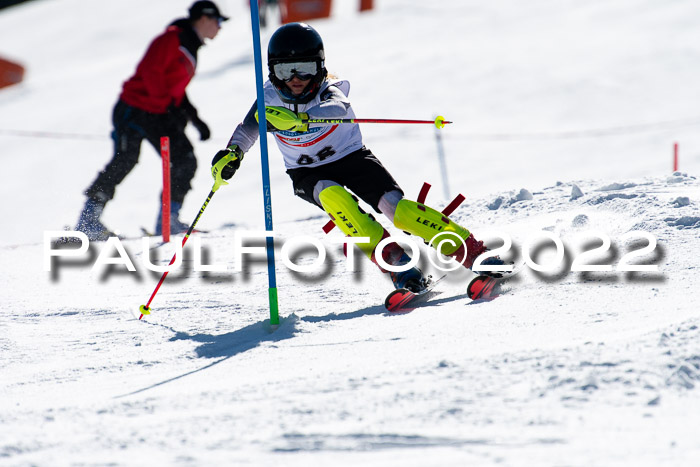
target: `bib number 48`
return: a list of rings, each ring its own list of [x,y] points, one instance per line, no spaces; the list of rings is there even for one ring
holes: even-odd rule
[[[327,146],[313,156],[308,155],[304,154],[300,155],[297,161],[297,165],[309,165],[318,162],[320,162],[334,155],[336,152],[331,146]]]

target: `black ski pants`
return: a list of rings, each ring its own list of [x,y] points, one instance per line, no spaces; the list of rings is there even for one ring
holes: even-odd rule
[[[141,143],[145,139],[153,146],[160,156],[160,137],[170,136],[171,186],[171,201],[182,203],[186,194],[191,188],[191,182],[197,168],[197,164],[192,145],[184,132],[188,119],[182,114],[153,114],[128,105],[119,99],[113,110],[113,126],[114,154],[112,160],[108,163],[85,193],[89,197],[104,202],[113,199],[116,188],[137,164],[140,153]],[[153,174],[153,182],[162,180],[162,173]]]

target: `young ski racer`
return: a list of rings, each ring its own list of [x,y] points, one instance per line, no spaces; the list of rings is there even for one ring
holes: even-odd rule
[[[451,245],[447,242],[441,243],[440,253],[454,258],[470,269],[476,257],[486,251],[482,241],[477,241],[469,231],[434,209],[404,197],[404,192],[376,157],[363,144],[359,126],[355,124],[315,125],[303,123],[308,118],[353,119],[355,115],[348,99],[350,85],[347,81],[330,78],[324,65],[325,56],[322,38],[311,26],[301,23],[290,23],[279,28],[271,37],[268,48],[269,81],[264,84],[264,95],[268,125],[281,152],[296,195],[324,210],[345,235],[353,237],[369,237],[369,242],[357,244],[364,253],[376,265],[376,248],[379,242],[389,234],[373,216],[362,211],[354,195],[363,200],[377,212],[383,214],[399,229],[429,241],[440,232],[454,233],[464,241]],[[218,152],[212,162],[212,175],[228,181],[237,171],[244,156],[259,136],[256,101],[230,138],[227,149]],[[402,272],[389,272],[380,267],[383,273],[389,273],[395,287],[420,292],[428,283],[420,270],[414,267]],[[388,264],[398,266],[407,264],[411,259],[401,246],[393,242],[384,247],[382,259]]]

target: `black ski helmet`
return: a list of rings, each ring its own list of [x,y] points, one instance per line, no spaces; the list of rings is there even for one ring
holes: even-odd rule
[[[269,78],[283,102],[291,104],[305,104],[314,98],[327,74],[325,66],[325,56],[323,42],[317,31],[307,24],[303,23],[290,23],[279,27],[271,37],[268,46],[268,62]],[[279,79],[275,74],[274,65],[287,62],[315,62],[317,66],[317,71],[303,92],[298,96],[293,95],[283,80]]]

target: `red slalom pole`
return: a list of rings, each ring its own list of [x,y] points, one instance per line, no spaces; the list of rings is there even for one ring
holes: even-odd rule
[[[160,146],[162,162],[163,178],[162,205],[162,211],[161,216],[162,222],[161,229],[163,242],[168,243],[170,240],[170,210],[171,198],[170,175],[170,141],[168,136],[163,136],[160,141],[161,146]]]
[[[673,171],[676,172],[678,171],[678,161],[679,157],[678,150],[678,142],[674,143],[674,148],[673,167]]]

